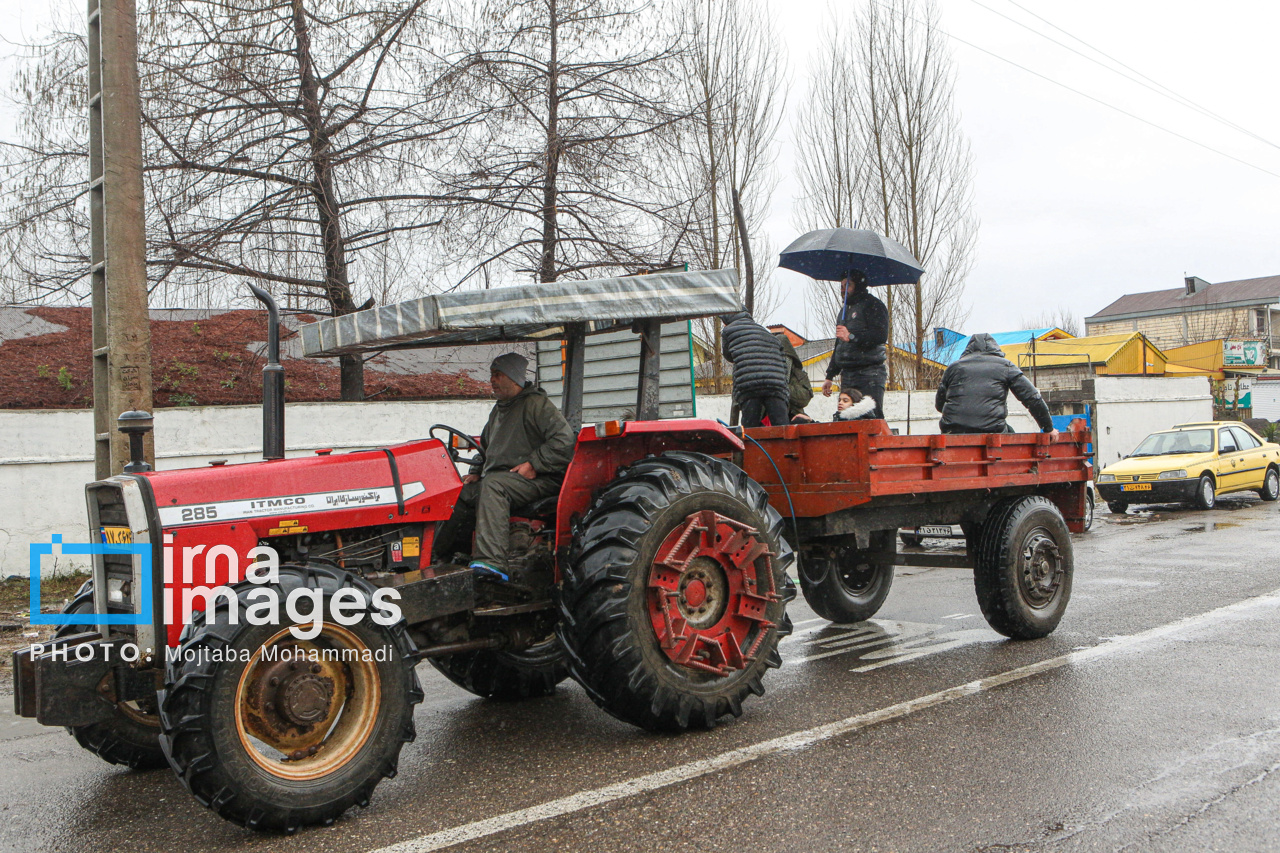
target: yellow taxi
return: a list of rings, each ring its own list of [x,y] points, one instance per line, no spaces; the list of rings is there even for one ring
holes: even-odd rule
[[[1180,424],[1148,436],[1125,458],[1104,468],[1095,479],[1096,488],[1113,513],[1122,513],[1132,504],[1187,502],[1203,509],[1214,508],[1218,495],[1247,490],[1256,491],[1265,501],[1275,501],[1280,495],[1280,444],[1268,443],[1241,422],[1205,422]]]

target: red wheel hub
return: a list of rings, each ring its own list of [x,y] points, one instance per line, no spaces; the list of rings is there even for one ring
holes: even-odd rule
[[[684,595],[685,601],[688,606],[692,608],[700,608],[705,602],[707,598],[707,591],[705,583],[700,580],[694,580],[685,588]]]
[[[668,535],[658,549],[649,575],[648,594],[650,618],[661,648],[671,661],[693,669],[722,675],[746,668],[753,660],[773,622],[768,619],[768,606],[779,599],[773,580],[772,553],[755,528],[707,509],[690,515]]]

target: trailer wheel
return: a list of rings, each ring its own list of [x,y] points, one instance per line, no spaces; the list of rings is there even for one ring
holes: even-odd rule
[[[160,724],[154,699],[136,702],[119,702],[111,719],[80,726],[67,726],[67,730],[81,746],[109,763],[126,766],[136,770],[148,770],[166,767],[168,763],[159,743]],[[66,614],[93,613],[94,609],[92,580],[80,587],[75,596],[62,612]],[[61,625],[55,633],[55,639],[96,629],[89,625]]]
[[[342,589],[359,591],[370,600],[377,588],[347,573],[324,567],[280,566],[278,583],[234,585],[241,617],[233,624],[225,597],[188,624],[168,672],[160,704],[163,747],[181,781],[199,801],[227,819],[252,829],[291,832],[306,824],[330,824],[353,805],[367,806],[374,787],[385,777],[395,776],[401,745],[414,739],[413,708],[423,697],[409,657],[415,649],[401,622],[384,627],[367,616],[353,625],[343,625],[332,610],[334,595]],[[319,590],[324,623],[318,636],[304,641],[293,636],[284,606],[290,592]],[[248,607],[260,605],[264,589],[278,596],[282,620],[272,625],[250,625],[244,617]],[[352,600],[344,595],[342,616],[349,622]]]
[[[980,533],[974,571],[975,588],[983,615],[994,630],[1014,639],[1033,639],[1046,636],[1055,629],[1065,610],[1070,597],[1073,574],[1073,550],[1070,535],[1060,512],[1052,502],[1041,496],[1026,496],[1002,501],[993,508]]]
[[[885,561],[881,552],[860,553],[855,547],[842,545],[827,548],[822,551],[810,550],[802,558],[800,576],[802,592],[807,603],[821,617],[837,624],[851,624],[872,618],[882,606],[890,591],[894,575],[894,563]],[[893,531],[886,538],[881,531],[877,535],[893,543]]]
[[[563,650],[557,638],[553,636],[520,652],[485,650],[461,653],[430,659],[432,665],[454,683],[475,695],[500,701],[514,701],[550,695],[555,692],[557,685],[570,676]]]
[[[783,536],[783,522],[762,487],[726,461],[691,452],[671,452],[632,464],[602,490],[575,531],[559,596],[560,620],[558,630],[573,675],[600,707],[619,719],[647,729],[673,731],[714,726],[723,715],[739,716],[748,694],[762,695],[764,671],[781,664],[777,643],[792,630],[784,608],[795,592],[785,573],[794,556]]]

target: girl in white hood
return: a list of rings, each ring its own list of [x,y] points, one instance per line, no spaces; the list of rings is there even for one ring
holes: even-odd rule
[[[842,390],[839,395],[836,412],[833,419],[837,421],[869,418],[874,415],[875,405],[874,399],[863,394],[854,387],[846,391]]]

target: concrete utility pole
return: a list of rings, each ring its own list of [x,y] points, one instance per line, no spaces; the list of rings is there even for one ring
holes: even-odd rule
[[[144,200],[142,174],[141,116],[137,57],[136,0],[88,0],[90,202],[95,454],[96,477],[101,479],[121,472],[129,459],[128,437],[114,428],[117,416],[128,410],[153,410],[145,254]],[[146,461],[154,465],[154,444],[149,434],[144,445]]]

